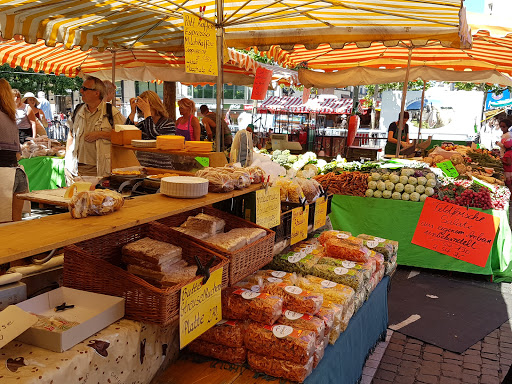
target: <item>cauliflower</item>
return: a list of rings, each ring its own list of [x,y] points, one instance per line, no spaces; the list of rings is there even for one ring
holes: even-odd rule
[[[287,160],[289,163],[293,163],[297,161],[298,159],[299,158],[295,155],[289,155],[287,159]]]
[[[382,173],[381,180],[387,181],[389,178],[389,174],[385,173],[383,175]]]
[[[426,187],[430,187],[432,188],[436,186],[436,180],[434,179],[429,179],[426,184]]]
[[[376,198],[381,198],[382,196],[382,192],[380,190],[376,190],[375,192],[374,190],[373,197]]]
[[[374,193],[374,190],[372,189],[367,189],[365,193],[365,196],[368,197],[373,197]]]
[[[372,190],[378,189],[377,188],[377,182],[372,180],[368,182],[368,188]]]
[[[382,181],[378,181],[377,184],[377,189],[381,191],[384,191],[386,188],[385,183]]]
[[[400,183],[396,183],[398,184],[395,184],[395,191],[399,192],[403,192],[404,188],[404,184]]]
[[[407,194],[410,194],[414,192],[415,190],[415,186],[410,184],[406,184],[404,189]]]
[[[399,176],[395,174],[392,174],[389,176],[389,180],[395,184],[399,183],[400,178],[399,177]]]
[[[417,181],[418,185],[420,185],[424,186],[426,184],[427,180],[427,178],[422,176],[423,177],[418,177]]]
[[[428,195],[426,194],[422,194],[420,197],[420,202],[423,202],[427,199]]]
[[[434,173],[431,172],[429,173],[426,174],[428,175],[424,176],[428,179],[434,179],[434,181],[436,177]]]
[[[405,191],[402,195],[402,200],[406,201],[410,200],[410,195],[409,193],[405,193]]]
[[[391,198],[392,194],[391,190],[386,190],[382,192],[382,197],[386,199],[387,199]]]
[[[380,180],[381,176],[379,173],[378,173],[375,172],[371,174],[371,178],[376,181]]]
[[[431,187],[426,187],[425,190],[425,195],[430,196],[432,196],[434,193],[434,189]]]
[[[394,192],[392,195],[392,199],[397,200],[401,200],[401,193],[399,192]]]
[[[385,186],[386,190],[393,191],[395,187],[395,184],[388,180],[388,181],[385,182]]]
[[[423,194],[425,191],[425,186],[423,185],[417,185],[415,189],[416,192],[420,194]]]
[[[408,176],[400,176],[399,179],[400,183],[405,184],[403,185],[408,184]]]
[[[414,192],[410,194],[410,200],[413,201],[418,202],[420,199],[420,194],[416,192]]]
[[[413,176],[415,171],[413,169],[407,168],[403,168],[401,171],[401,176],[405,176],[410,177],[408,176]]]
[[[409,177],[408,180],[408,184],[415,185],[417,184],[417,178],[413,177]]]

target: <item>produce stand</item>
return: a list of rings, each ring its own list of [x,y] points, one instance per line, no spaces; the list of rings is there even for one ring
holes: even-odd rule
[[[363,233],[371,233],[381,237],[399,241],[398,264],[403,265],[486,275],[493,277],[494,281],[512,281],[512,235],[508,218],[508,207],[503,210],[483,210],[476,208],[470,208],[491,214],[500,218],[500,226],[485,267],[480,267],[411,243],[412,238],[417,225],[424,203],[397,200],[368,198],[354,196],[334,195],[330,217],[333,228],[350,231],[356,234]]]

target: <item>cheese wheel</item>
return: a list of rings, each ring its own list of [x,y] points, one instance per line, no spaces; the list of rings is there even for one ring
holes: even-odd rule
[[[196,198],[201,197],[207,194],[209,181],[206,179],[198,177],[184,176],[174,176],[170,177],[164,177],[161,181],[160,191],[161,193],[171,197],[182,198]]]

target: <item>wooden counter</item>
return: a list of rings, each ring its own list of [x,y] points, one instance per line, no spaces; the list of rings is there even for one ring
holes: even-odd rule
[[[0,264],[9,262],[68,245],[152,221],[238,196],[260,189],[261,184],[254,184],[247,188],[227,193],[210,193],[202,198],[194,199],[181,199],[171,198],[161,194],[155,194],[126,199],[122,209],[106,216],[92,216],[80,219],[74,219],[67,213],[44,217],[43,218],[0,225]]]

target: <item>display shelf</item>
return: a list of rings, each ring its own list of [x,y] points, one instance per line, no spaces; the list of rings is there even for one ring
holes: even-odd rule
[[[39,219],[6,224],[0,226],[0,237],[2,241],[0,245],[0,264],[20,259],[54,249],[145,223],[235,197],[260,189],[261,184],[254,184],[247,188],[226,193],[209,193],[204,197],[196,199],[181,199],[171,198],[161,194],[154,194],[125,199],[125,204],[120,210],[105,216],[92,216],[81,219],[74,219],[67,213],[49,216]]]

